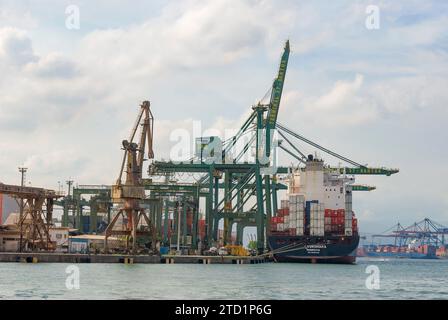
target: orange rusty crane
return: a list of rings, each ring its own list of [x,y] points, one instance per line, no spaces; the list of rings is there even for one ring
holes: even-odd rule
[[[153,235],[154,229],[150,220],[144,209],[140,206],[145,198],[145,190],[142,181],[142,176],[145,150],[146,146],[148,159],[154,159],[153,144],[153,125],[154,119],[150,107],[150,101],[143,101],[135,124],[132,129],[130,139],[122,141],[124,153],[118,178],[116,182],[112,187],[112,198],[114,202],[119,204],[119,210],[108,226],[105,231],[105,252],[108,252],[108,238],[112,235],[126,236],[127,249],[135,254],[137,247],[137,237],[144,234]],[[120,216],[123,217],[124,222],[121,230],[115,230],[114,227]],[[139,126],[141,126],[140,139],[138,144],[133,142]],[[124,173],[127,173],[123,184],[122,177]],[[141,224],[142,217],[147,226]]]

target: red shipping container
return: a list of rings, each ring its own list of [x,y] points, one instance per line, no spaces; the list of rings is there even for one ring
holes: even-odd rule
[[[289,208],[282,208],[284,209],[279,209],[278,211],[278,215],[279,217],[283,217],[289,215]]]

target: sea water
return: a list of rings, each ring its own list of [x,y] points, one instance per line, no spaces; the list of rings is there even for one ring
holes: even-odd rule
[[[0,263],[0,299],[448,299],[448,260],[374,259],[360,257],[355,265],[271,263],[252,265],[154,264],[91,264],[27,263]]]

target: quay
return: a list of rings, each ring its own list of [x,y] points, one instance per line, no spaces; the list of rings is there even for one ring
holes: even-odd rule
[[[264,263],[272,261],[270,258],[254,256],[222,256],[180,255],[135,255],[113,254],[81,254],[59,253],[41,253],[43,252],[29,253],[2,252],[0,255],[0,262],[44,263],[112,263],[135,264],[158,264],[160,263],[169,264],[255,264]]]

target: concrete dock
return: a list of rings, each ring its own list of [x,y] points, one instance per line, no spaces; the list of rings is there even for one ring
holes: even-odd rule
[[[265,257],[245,256],[211,256],[189,255],[162,255],[161,259],[161,263],[172,264],[221,264],[256,264],[270,262],[273,260]]]
[[[270,262],[271,260],[265,257],[241,256],[211,256],[189,255],[133,255],[111,254],[80,254],[58,253],[44,253],[40,252],[32,253],[25,253],[3,252],[0,255],[0,262],[12,262],[35,263],[112,263],[135,264],[156,264],[160,263],[169,264],[256,264]]]
[[[130,263],[160,263],[160,256],[156,255],[129,255],[107,254],[99,254],[95,255],[83,254],[55,253],[4,253],[0,253],[0,262],[13,262],[36,263]]]

